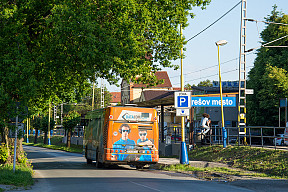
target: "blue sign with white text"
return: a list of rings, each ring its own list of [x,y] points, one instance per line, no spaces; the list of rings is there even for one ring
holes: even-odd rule
[[[221,105],[221,98],[219,97],[191,97],[191,106],[194,107],[220,107]],[[222,98],[223,102],[223,107],[236,107],[236,97],[224,97]]]
[[[181,108],[181,107],[185,108],[190,107],[188,101],[188,96],[178,96],[177,99],[178,107]]]

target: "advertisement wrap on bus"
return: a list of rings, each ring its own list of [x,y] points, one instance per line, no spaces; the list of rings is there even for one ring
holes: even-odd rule
[[[285,128],[284,135],[284,145],[288,145],[288,128]]]
[[[89,119],[89,122],[85,128],[84,139],[84,150],[87,163],[92,163],[92,161],[96,161],[97,168],[104,165],[115,164],[128,164],[135,165],[137,169],[149,164],[157,163],[159,159],[158,150],[158,144],[159,136],[156,110],[151,108],[125,107],[109,107],[107,108],[93,111],[86,115],[85,119]]]

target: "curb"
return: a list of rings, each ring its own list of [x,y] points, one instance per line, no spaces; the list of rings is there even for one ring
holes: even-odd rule
[[[200,161],[189,161],[190,166],[194,167],[205,168],[209,167],[211,168],[218,167],[222,167],[231,168],[231,166],[227,165],[228,164],[214,162]],[[180,160],[175,158],[159,158],[158,164],[161,165],[167,166],[168,165],[180,164]]]

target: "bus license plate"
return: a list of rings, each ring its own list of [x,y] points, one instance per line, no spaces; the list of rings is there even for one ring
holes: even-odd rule
[[[136,150],[131,150],[127,151],[127,153],[138,153],[138,151]]]

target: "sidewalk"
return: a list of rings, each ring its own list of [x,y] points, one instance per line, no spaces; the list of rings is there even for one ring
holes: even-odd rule
[[[227,167],[228,169],[229,165],[221,163],[214,162],[200,161],[189,161],[190,166],[204,168],[209,167],[213,168],[214,167]],[[163,165],[167,165],[180,164],[180,160],[176,158],[159,158],[159,160],[158,164]]]

